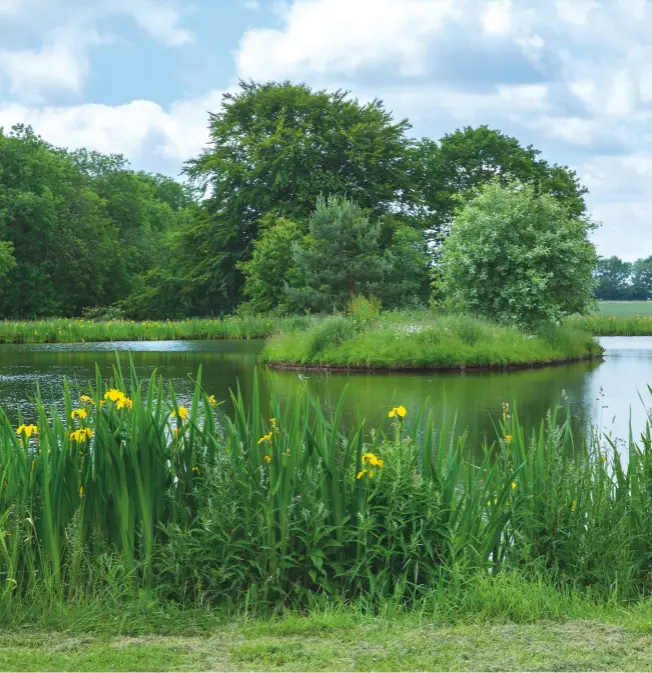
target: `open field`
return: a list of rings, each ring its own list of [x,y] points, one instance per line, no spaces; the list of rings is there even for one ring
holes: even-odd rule
[[[598,308],[595,314],[583,317],[573,317],[568,320],[569,324],[585,329],[595,336],[652,336],[652,301],[608,301],[606,302],[598,302]]]
[[[652,316],[652,301],[599,301],[596,313],[603,316],[627,317],[648,316]]]

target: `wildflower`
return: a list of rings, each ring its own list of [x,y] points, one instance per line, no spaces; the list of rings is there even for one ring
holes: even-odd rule
[[[367,472],[367,470],[366,469],[362,469],[357,475],[357,480],[360,480]]]
[[[513,438],[512,435],[508,434],[504,436],[506,437],[504,438],[506,443],[511,443]]]
[[[188,415],[188,409],[182,406],[179,406],[176,411],[171,411],[173,412],[169,415],[174,418],[178,417],[181,421],[185,421]]]
[[[264,442],[269,441],[272,439],[273,434],[270,430],[270,432],[260,438],[257,443],[260,445]]]
[[[214,395],[210,395],[208,398],[209,405],[212,407],[216,406],[217,404],[216,399]]]
[[[192,468],[192,472],[194,472],[198,475],[200,474],[200,470],[198,466],[193,466]]]
[[[272,459],[272,457],[268,455],[266,455],[265,454],[264,459],[269,465],[271,463]]]
[[[88,412],[84,409],[76,409],[72,411],[71,417],[73,420],[77,417],[81,419],[83,419],[87,418]]]
[[[115,402],[124,397],[124,393],[116,389],[111,389],[105,393],[104,398],[105,400],[109,400]]]
[[[405,407],[401,405],[402,406],[392,408],[389,412],[388,415],[389,418],[393,418],[397,416],[402,419],[407,415],[407,411]]]
[[[78,443],[81,443],[92,437],[93,431],[89,428],[82,428],[77,430],[70,433],[69,438],[70,441],[74,441]]]
[[[573,500],[571,506],[571,512],[574,512],[576,508],[577,502],[576,500]]]
[[[277,418],[272,417],[274,418],[270,418],[269,420],[272,425],[272,426],[276,427],[277,424],[276,419]]]
[[[514,489],[516,489],[517,485],[516,482],[512,482],[511,484],[511,488]]]
[[[25,434],[28,439],[33,435],[31,434],[38,435],[38,429],[36,425],[20,425],[16,431],[17,435]]]
[[[361,458],[361,462],[363,466],[367,465],[375,467],[379,467],[380,469],[384,469],[384,460],[380,459],[373,453],[369,452],[363,454]]]
[[[117,409],[125,408],[132,409],[133,407],[133,403],[131,399],[125,396],[117,400],[116,405]]]
[[[80,401],[84,403],[88,403],[92,404],[94,403],[92,398],[90,396],[86,395],[81,395],[79,399],[80,399]]]

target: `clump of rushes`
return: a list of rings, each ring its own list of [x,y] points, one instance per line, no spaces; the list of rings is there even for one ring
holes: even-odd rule
[[[434,425],[431,413],[393,406],[382,428],[367,429],[362,422],[346,429],[342,422],[343,400],[328,414],[302,390],[283,410],[274,399],[263,407],[255,379],[251,405],[245,405],[240,390],[233,394],[231,415],[222,414],[215,399],[201,389],[201,371],[191,400],[178,400],[172,387],[155,376],[143,383],[132,369],[126,380],[118,366],[107,384],[99,376],[84,396],[74,402],[65,387],[65,413],[46,412],[37,396],[33,423],[12,425],[4,412],[0,416],[0,605],[48,592],[59,601],[125,592],[126,596],[149,594],[187,606],[208,605],[260,611],[288,606],[304,609],[319,600],[359,598],[371,607],[384,597],[408,603],[425,599],[433,589],[508,573],[553,584],[590,589],[597,596],[637,599],[648,594],[652,537],[646,513],[652,510],[652,426],[648,426],[639,446],[631,440],[625,462],[613,448],[574,436],[570,422],[553,410],[531,434],[520,424],[516,408],[496,406],[498,437],[474,463],[463,433]]]

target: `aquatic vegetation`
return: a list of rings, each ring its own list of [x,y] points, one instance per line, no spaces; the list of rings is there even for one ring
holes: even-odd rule
[[[142,590],[183,605],[255,606],[262,611],[281,605],[306,608],[317,599],[401,600],[409,604],[450,583],[516,573],[528,581],[543,580],[553,586],[590,587],[593,594],[633,600],[647,593],[652,539],[645,513],[652,509],[652,424],[638,442],[630,441],[624,458],[607,440],[575,436],[569,419],[555,410],[530,431],[520,424],[516,408],[496,402],[496,440],[472,463],[464,432],[434,425],[433,416],[423,410],[398,406],[379,428],[366,428],[363,422],[348,428],[342,424],[343,400],[328,412],[301,390],[283,408],[273,399],[263,408],[255,380],[251,405],[246,407],[239,392],[233,393],[231,414],[225,415],[202,387],[200,371],[191,401],[180,406],[173,388],[157,377],[140,381],[133,368],[125,379],[118,365],[110,382],[97,378],[77,405],[65,389],[65,413],[45,409],[36,396],[33,423],[13,426],[3,411],[0,415],[0,605],[45,591],[63,601],[120,591],[130,596]]]

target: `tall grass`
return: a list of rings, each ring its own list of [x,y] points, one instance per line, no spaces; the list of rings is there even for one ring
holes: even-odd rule
[[[280,329],[291,332],[308,325],[311,319],[303,315],[285,318],[259,317],[229,317],[222,319],[189,319],[182,321],[145,321],[141,322],[120,320],[102,322],[84,319],[55,319],[32,321],[8,321],[0,322],[0,343],[58,343],[116,341],[234,339],[250,339],[267,337]]]
[[[263,358],[270,364],[356,368],[386,368],[395,369],[428,368],[503,367],[536,364],[545,364],[589,357],[598,357],[603,350],[586,331],[569,327],[551,328],[539,334],[527,334],[515,328],[498,325],[464,315],[431,316],[423,312],[413,313],[383,314],[381,318],[361,325],[351,317],[334,316],[315,323],[297,332],[281,332],[273,337],[263,350]]]
[[[568,323],[577,328],[586,330],[595,336],[652,336],[652,316],[648,315],[610,315],[598,314],[584,317],[574,317],[569,319]]]
[[[118,366],[110,383],[98,377],[78,405],[66,391],[64,416],[36,404],[38,430],[12,427],[5,413],[0,415],[0,608],[27,602],[36,594],[67,602],[95,596],[134,596],[141,592],[187,606],[210,606],[262,612],[281,606],[303,609],[330,601],[356,601],[370,607],[388,599],[415,605],[444,587],[508,575],[570,590],[589,590],[596,596],[633,600],[649,594],[652,566],[652,425],[636,443],[630,438],[627,455],[622,459],[613,446],[575,436],[569,419],[554,410],[530,433],[506,405],[497,421],[497,438],[479,463],[467,462],[466,436],[452,428],[435,428],[432,416],[398,408],[383,428],[342,428],[342,403],[329,415],[303,391],[282,410],[274,400],[263,408],[256,387],[250,407],[235,392],[232,416],[222,415],[198,380],[189,410],[178,407],[173,388],[155,377],[143,383],[132,370],[125,379]]]

